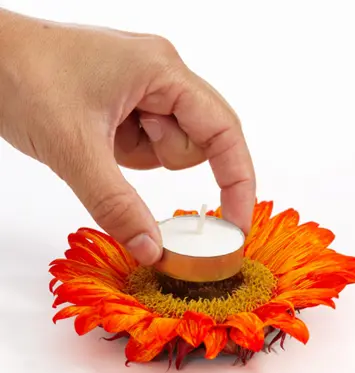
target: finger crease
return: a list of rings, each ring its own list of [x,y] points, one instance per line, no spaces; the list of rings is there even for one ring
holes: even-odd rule
[[[244,178],[236,181],[225,184],[220,185],[221,189],[223,189],[223,190],[232,188],[238,185],[238,187],[239,187],[244,184],[250,185],[250,189],[252,190],[255,189],[255,183],[252,178]]]
[[[220,151],[216,151],[213,153],[211,150],[212,144],[210,145],[210,149],[207,148],[207,155],[210,160],[211,161],[219,157],[221,157],[226,153],[230,151],[234,148],[239,146],[239,144],[237,140],[235,140],[232,142],[226,147]],[[223,132],[226,133],[227,131]],[[211,154],[212,152],[213,154]]]

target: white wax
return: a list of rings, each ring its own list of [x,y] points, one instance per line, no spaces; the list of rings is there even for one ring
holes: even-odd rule
[[[207,216],[204,223],[203,232],[199,233],[197,228],[200,216],[195,215],[193,216],[179,216],[160,223],[159,225],[162,236],[163,246],[168,250],[176,253],[182,255],[198,257],[215,257],[229,254],[239,249],[244,243],[244,236],[241,230],[234,225],[224,220],[213,217]]]

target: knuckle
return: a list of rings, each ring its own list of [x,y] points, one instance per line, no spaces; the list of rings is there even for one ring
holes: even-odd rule
[[[135,199],[133,193],[128,193],[125,191],[123,192],[115,192],[111,194],[108,194],[100,198],[99,201],[94,204],[91,210],[91,213],[94,219],[102,228],[108,232],[112,231],[124,226],[129,222],[129,218],[130,212],[133,207]]]
[[[171,61],[180,62],[182,61],[180,56],[177,50],[172,42],[166,38],[161,36],[155,36],[153,40],[154,45],[154,49],[155,49],[157,54],[162,62],[170,62],[171,64]]]
[[[162,36],[157,35],[155,38],[156,41],[158,46],[163,50],[169,52],[177,53],[176,49],[173,44],[170,40]]]

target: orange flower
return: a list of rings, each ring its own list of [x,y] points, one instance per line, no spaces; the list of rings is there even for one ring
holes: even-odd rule
[[[140,267],[124,248],[106,234],[84,227],[68,237],[70,248],[65,254],[65,259],[54,260],[51,264],[50,272],[54,277],[50,284],[50,289],[55,297],[53,307],[69,303],[54,316],[53,322],[75,316],[75,329],[80,336],[97,327],[114,334],[110,341],[124,336],[129,337],[125,353],[129,362],[149,362],[164,351],[169,351],[170,363],[175,352],[176,366],[180,367],[184,357],[194,350],[202,348],[207,359],[214,359],[221,353],[233,354],[244,363],[256,353],[278,341],[282,344],[287,333],[303,343],[308,342],[309,334],[306,326],[296,315],[296,311],[320,305],[335,307],[333,300],[347,285],[355,282],[355,258],[339,254],[328,247],[334,238],[333,233],[312,222],[299,225],[299,214],[293,208],[271,217],[273,202],[262,202],[255,205],[252,229],[246,240],[244,265],[242,269],[243,284],[223,297],[212,299],[183,299],[171,294],[163,293],[153,269]],[[269,344],[264,338],[271,333],[276,334]],[[219,209],[207,214],[222,217]],[[175,216],[188,213],[178,209]]]

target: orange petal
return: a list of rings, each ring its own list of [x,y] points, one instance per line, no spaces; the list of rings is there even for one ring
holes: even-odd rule
[[[275,300],[258,308],[254,312],[261,320],[265,326],[272,326],[285,332],[289,334],[295,338],[303,343],[307,342],[309,338],[309,333],[307,328],[305,324],[300,320],[295,317],[294,311],[292,303],[286,300],[282,300],[278,301]]]
[[[134,339],[140,343],[144,344],[148,344],[156,342],[163,343],[165,344],[177,335],[177,329],[181,323],[180,319],[169,318],[155,317],[148,321],[144,321],[132,328],[129,332]]]
[[[344,274],[333,272],[335,273],[330,273],[319,271],[314,271],[313,273],[310,268],[309,272],[301,273],[297,273],[297,272],[292,275],[290,274],[286,277],[282,277],[278,285],[278,292],[281,293],[286,292],[290,290],[304,290],[313,288],[320,289],[337,289],[338,287],[343,288],[343,286],[347,285],[354,282],[352,279],[354,276],[354,274],[347,275],[345,272]],[[289,282],[293,278],[293,282]]]
[[[264,324],[255,313],[244,312],[233,316],[229,317],[225,325],[232,328],[230,332],[230,337],[237,345],[255,352],[259,351],[263,348],[264,342]]]
[[[108,290],[95,284],[89,284],[83,281],[77,281],[69,283],[65,283],[61,285],[55,289],[54,294],[56,298],[53,304],[54,309],[59,305],[66,303],[71,303],[80,306],[85,306],[96,305],[102,299],[109,294]]]
[[[59,280],[57,278],[53,278],[50,282],[49,285],[49,289],[52,294],[54,291],[54,287],[58,282]]]
[[[88,228],[81,228],[74,234],[69,235],[68,240],[71,247],[78,247],[83,249],[89,253],[95,260],[96,265],[102,268],[111,269],[122,276],[126,276],[136,268],[137,264],[136,262],[125,249],[110,236],[96,230]]]
[[[302,320],[295,317],[293,317],[287,314],[283,314],[285,315],[281,316],[274,320],[270,320],[267,324],[281,330],[290,335],[301,342],[305,344],[309,341],[309,332],[307,327]]]
[[[334,237],[333,233],[328,230],[319,228],[317,223],[308,223],[300,226],[296,226],[296,215],[299,215],[293,210],[288,210],[271,219],[260,233],[256,240],[252,243],[253,249],[253,254],[251,258],[264,264],[276,275],[281,275],[303,266],[313,260],[325,250],[326,246],[332,241]]]
[[[147,348],[145,344],[141,344],[132,337],[130,337],[125,349],[125,354],[129,362],[148,362],[155,358],[162,350],[164,346],[157,346],[155,350],[154,346],[153,346],[149,349]]]
[[[150,361],[160,354],[164,347],[164,346],[157,343],[153,343],[148,348],[146,344],[141,344],[131,336],[125,348],[125,354],[129,362],[138,362],[142,363]]]
[[[260,229],[265,225],[270,218],[272,213],[273,207],[273,202],[271,201],[264,201],[255,203],[252,220],[252,224],[254,228],[258,227]]]
[[[300,309],[312,307],[320,305],[325,305],[330,307],[335,308],[335,304],[331,299],[338,296],[338,293],[336,289],[322,289],[312,288],[310,289],[302,289],[289,291],[281,294],[277,296],[277,300],[284,300],[288,301],[292,303],[296,309]]]
[[[312,223],[308,223],[298,227],[293,234],[288,237],[290,238],[285,238],[285,245],[282,251],[278,251],[274,261],[272,264],[272,268],[274,268],[274,273],[279,275],[288,273],[292,270],[304,267],[306,264],[316,259],[334,239],[334,235],[331,231],[318,227],[318,224]],[[291,251],[292,253],[292,259],[288,256]]]
[[[272,212],[273,204],[272,202],[262,202],[255,205],[253,214],[252,225],[251,229],[246,239],[245,243],[244,252],[246,257],[252,257],[256,249],[260,246],[256,242],[260,233],[266,224],[269,220]]]
[[[148,319],[150,320],[153,316],[152,314],[143,307],[137,306],[137,304],[129,301],[121,300],[123,301],[111,302],[103,302],[102,306],[100,310],[100,314],[102,319],[102,324],[105,331],[112,333],[119,333],[123,331],[128,331],[142,321]]]
[[[355,260],[354,258],[335,253],[330,250],[324,250],[324,252],[306,265],[293,271],[286,273],[279,277],[278,286],[279,292],[295,289],[320,288],[342,288],[346,285],[355,282]]]
[[[77,315],[81,313],[82,312],[83,312],[92,307],[78,306],[68,306],[58,311],[53,318],[53,322],[55,323],[60,320],[72,317]]]
[[[93,229],[81,228],[74,234],[69,235],[68,240],[71,248],[66,253],[67,259],[58,259],[53,261],[50,265],[50,272],[54,277],[50,283],[50,289],[56,297],[53,305],[54,307],[67,302],[77,305],[91,305],[95,304],[108,295],[113,294],[119,295],[125,297],[120,291],[124,286],[125,277],[134,270],[137,264],[133,258],[116,242],[109,236]],[[59,280],[63,283],[54,290],[54,286]]]
[[[91,277],[101,281],[106,284],[122,289],[125,285],[124,278],[117,273],[114,273],[113,271],[101,268],[95,267],[91,265],[68,259],[57,259],[51,263],[51,267],[49,271],[56,279],[62,282],[67,282],[73,279],[77,279],[80,277]]]
[[[81,278],[75,279],[60,285],[53,291],[56,298],[53,304],[53,308],[64,303],[71,303],[80,306],[90,306],[95,305],[104,298],[110,295],[114,295],[118,298],[133,300],[134,298],[102,283],[94,278]]]
[[[269,267],[275,275],[280,275],[288,273],[305,265],[319,256],[334,239],[334,234],[330,231],[326,229],[320,228],[318,224],[311,222],[298,226],[299,220],[299,215],[296,210],[290,209],[285,211],[271,218],[272,202],[263,202],[255,205],[252,228],[246,239],[244,250],[245,256],[258,261]],[[289,257],[292,252],[292,258]]]
[[[225,328],[223,327],[214,327],[209,331],[204,339],[204,343],[206,348],[205,358],[208,359],[212,359],[216,358],[219,354],[225,347],[227,343],[228,339],[228,334]]]
[[[115,270],[119,269],[127,274],[131,273],[137,266],[137,262],[136,261],[123,246],[116,241],[110,236],[102,232],[91,229],[86,228],[85,230],[81,229],[77,232],[83,233],[96,244],[103,249],[106,256],[105,258],[108,264],[110,264]]]
[[[221,207],[219,207],[215,210],[211,210],[206,213],[206,215],[215,217],[220,218],[222,218],[222,212]]]
[[[216,324],[214,320],[210,317],[203,314],[198,313],[190,311],[186,311],[184,315],[183,319],[177,329],[177,334],[181,336],[186,342],[195,347],[198,347],[203,341],[206,337],[210,329]]]
[[[82,336],[82,335],[86,334],[101,324],[101,319],[97,310],[93,307],[82,312],[77,316],[74,323],[75,329],[78,335]]]
[[[70,234],[68,237],[68,242],[71,248],[65,252],[66,258],[70,259],[90,265],[96,268],[106,269],[112,273],[112,268],[108,266],[105,260],[105,247],[99,247],[93,240],[88,238],[85,234],[86,228],[81,228],[75,233]],[[117,273],[122,276],[126,274],[117,270]]]
[[[173,215],[174,217],[188,215],[198,215],[199,213],[197,211],[193,210],[185,210],[179,209],[175,211]]]
[[[280,299],[278,296],[276,299],[269,302],[264,305],[261,306],[255,310],[253,312],[264,322],[269,319],[275,318],[279,316],[281,314],[287,313],[294,317],[295,315],[294,305],[289,301],[288,300]]]
[[[106,297],[103,302],[101,309],[101,316],[105,317],[112,313],[116,312],[130,314],[134,314],[138,312],[144,311],[148,311],[150,313],[148,308],[140,303],[132,296],[126,294],[122,294],[126,296],[124,297],[114,295]],[[129,309],[132,311],[127,311]]]
[[[100,325],[100,317],[98,311],[96,307],[67,306],[69,307],[64,308],[60,311],[54,316],[53,321],[55,323],[60,320],[72,317],[77,316],[74,323],[76,332],[80,335],[83,335]]]
[[[172,340],[177,335],[176,330],[180,322],[178,319],[160,318],[154,318],[151,322],[147,321],[142,322],[133,327],[130,331],[131,337],[126,347],[126,356],[129,361],[140,362],[146,362],[150,361],[158,355],[162,351],[166,344]]]
[[[140,314],[129,315],[121,314],[113,314],[102,319],[102,323],[104,330],[110,333],[119,333],[123,331],[128,331],[143,320],[147,319],[151,315],[142,313]]]
[[[220,218],[222,218],[222,211],[221,207],[218,207],[215,212],[214,216]]]
[[[94,250],[88,250],[85,246],[83,247],[78,245],[77,242],[73,241],[74,242],[71,242],[71,248],[65,251],[65,255],[66,259],[75,261],[84,264],[90,265],[97,268],[100,268],[104,267],[102,261],[98,259],[97,255],[93,255]],[[80,238],[80,241],[85,243],[89,246],[94,245],[91,243],[87,243],[87,242],[84,238]],[[70,241],[72,240],[73,236],[69,236]]]
[[[259,226],[255,227],[253,224],[252,230],[256,228],[255,234],[251,243],[247,239],[246,245],[248,248],[248,245],[252,246],[252,254],[250,251],[249,258],[261,261],[259,257],[265,252],[264,247],[270,242],[277,242],[276,237],[297,227],[299,219],[299,215],[295,210],[291,209],[285,211],[277,215],[270,219],[272,205],[266,203],[265,207],[266,211],[264,216],[261,212],[259,219],[262,219]]]

